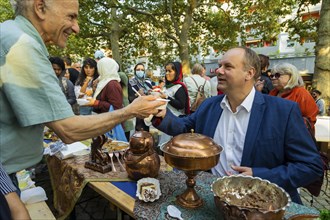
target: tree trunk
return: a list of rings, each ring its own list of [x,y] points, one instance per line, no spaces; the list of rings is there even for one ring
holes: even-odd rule
[[[119,47],[121,29],[119,24],[117,21],[116,9],[112,7],[111,12],[112,19],[111,28],[111,34],[110,38],[112,54],[113,59],[117,61],[120,65],[121,67],[121,60],[120,49],[119,51],[120,45]]]
[[[182,70],[184,75],[190,75],[190,63],[189,44],[189,31],[193,21],[193,13],[197,6],[198,1],[196,0],[187,1],[189,2],[189,7],[187,7],[186,11],[186,15],[184,20],[179,38],[180,38],[179,53],[180,58],[182,62]]]
[[[315,61],[315,65],[313,81],[313,87],[321,91],[322,92],[322,96],[326,102],[326,108],[327,110],[329,105],[330,99],[330,21],[330,0],[323,0],[321,8],[320,18],[318,22],[318,39],[316,43],[316,47],[315,52],[316,56]]]
[[[182,62],[182,69],[183,75],[189,75],[190,73],[190,66],[189,51],[189,47],[187,42],[180,44],[179,47],[179,51],[180,49],[179,55]]]

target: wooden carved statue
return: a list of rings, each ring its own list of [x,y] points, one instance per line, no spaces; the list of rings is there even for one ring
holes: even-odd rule
[[[107,140],[107,137],[104,135],[102,135],[95,138],[93,138],[93,143],[92,141],[91,148],[90,161],[88,161],[85,163],[85,167],[99,172],[104,173],[111,171],[110,157],[109,156],[107,153],[102,151],[102,147]]]

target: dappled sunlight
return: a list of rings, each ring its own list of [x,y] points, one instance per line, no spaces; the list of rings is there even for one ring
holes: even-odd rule
[[[326,47],[322,47],[319,51],[319,55],[324,56],[330,56],[330,46]]]

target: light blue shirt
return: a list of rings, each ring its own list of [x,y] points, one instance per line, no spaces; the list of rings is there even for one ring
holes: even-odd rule
[[[63,119],[74,115],[71,108],[66,99],[59,86],[59,82],[48,59],[48,52],[43,41],[34,26],[24,17],[18,16],[14,21],[10,20],[0,24],[0,29],[1,33],[0,40],[1,45],[0,48],[0,161],[3,165],[7,173],[11,173],[16,172],[34,165],[41,160],[43,153],[43,123]]]

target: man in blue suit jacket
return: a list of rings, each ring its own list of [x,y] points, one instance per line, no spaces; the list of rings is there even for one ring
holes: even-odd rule
[[[192,128],[197,133],[206,135],[212,138],[223,148],[218,165],[212,168],[212,173],[220,176],[240,173],[266,179],[282,187],[290,194],[292,201],[302,203],[296,188],[308,185],[322,176],[322,163],[315,145],[306,128],[298,105],[294,102],[279,98],[261,94],[254,89],[254,84],[260,73],[259,59],[256,53],[250,49],[241,47],[229,50],[221,59],[221,67],[218,71],[218,80],[220,89],[226,94],[206,99],[195,113],[183,118],[176,117],[168,110],[161,111],[153,120],[153,124],[160,130],[170,135],[176,135],[189,132]]]

